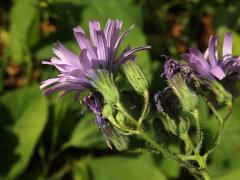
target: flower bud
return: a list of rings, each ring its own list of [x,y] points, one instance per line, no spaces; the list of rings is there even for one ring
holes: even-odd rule
[[[138,93],[142,93],[146,90],[148,89],[148,82],[146,77],[143,72],[137,64],[133,61],[129,61],[123,64],[124,67],[124,71],[126,75],[128,80],[132,86]]]
[[[169,79],[168,78],[168,83],[171,88],[175,94],[178,98],[180,102],[181,106],[183,110],[183,111],[188,112],[192,112],[196,109],[199,104],[199,100],[197,95],[190,89],[189,88],[186,83],[181,76],[182,75],[176,75]]]
[[[118,102],[120,96],[118,90],[113,81],[113,77],[112,73],[108,72],[104,70],[98,70],[97,72],[96,70],[97,76],[97,78],[93,80],[93,85],[103,96],[105,101],[110,104],[116,104],[114,103]]]

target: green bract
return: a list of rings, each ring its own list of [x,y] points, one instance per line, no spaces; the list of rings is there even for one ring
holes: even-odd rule
[[[94,79],[94,81],[93,86],[103,95],[104,99],[107,103],[114,104],[118,102],[120,96],[116,86],[115,85],[113,81],[113,74],[107,71],[103,70],[96,70],[96,71],[98,78]]]
[[[188,112],[193,112],[197,107],[199,103],[199,100],[197,95],[190,89],[189,88],[183,78],[179,75],[174,75],[170,80],[169,78],[168,83],[171,88],[175,94],[178,98],[180,102],[181,106],[183,110],[183,111]]]

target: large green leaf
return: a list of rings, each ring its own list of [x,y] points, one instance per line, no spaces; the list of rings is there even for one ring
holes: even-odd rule
[[[38,0],[15,0],[14,5],[11,10],[10,19],[11,24],[10,25],[10,30],[11,40],[10,47],[12,59],[16,62],[29,61],[30,59],[30,55],[29,50],[28,43],[32,44],[36,42],[37,41],[36,39],[39,34],[37,33],[32,33],[32,31],[37,32],[39,28],[38,24],[39,16],[39,9],[37,6]]]
[[[0,149],[1,150],[0,155],[1,159],[0,164],[0,179],[14,179],[24,171],[27,166],[32,155],[35,147],[42,132],[45,126],[47,119],[47,103],[45,99],[41,94],[39,88],[36,86],[13,91],[6,94],[0,98],[0,134],[1,138]]]
[[[157,167],[156,167],[151,159],[148,155],[144,155],[137,158],[127,157],[121,156],[123,157],[114,157],[112,156],[95,159],[90,162],[90,167],[93,179],[96,180],[147,180],[145,179],[154,180],[165,180],[166,178]]]

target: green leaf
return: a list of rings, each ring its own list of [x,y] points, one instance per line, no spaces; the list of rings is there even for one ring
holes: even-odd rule
[[[63,145],[63,147],[64,149],[69,147],[86,148],[90,148],[95,147],[100,148],[105,147],[105,143],[104,142],[103,137],[100,133],[98,128],[96,124],[91,124],[95,118],[93,114],[88,113],[82,118],[81,119],[74,129],[72,134],[70,140]]]
[[[147,156],[143,155],[138,158],[126,157],[122,156],[118,157],[114,157],[112,156],[95,159],[90,162],[90,167],[93,179],[98,180],[147,180],[145,179],[154,180],[166,180],[166,177],[159,170],[154,164],[152,160]]]
[[[226,121],[225,126],[220,145],[217,147],[211,158],[212,160],[210,166],[210,172],[215,176],[221,176],[226,173],[227,173],[232,170],[238,168],[240,168],[240,163],[239,165],[240,159],[240,149],[239,151],[240,143],[239,139],[240,137],[239,114],[240,100],[240,98],[239,97],[234,103],[232,113],[228,120]],[[209,120],[214,121],[215,117]],[[226,112],[221,112],[222,115],[227,112],[225,111]],[[216,129],[217,126],[213,127],[211,127]]]
[[[31,37],[31,39],[29,42],[34,43],[34,41],[31,35],[35,33],[31,33],[32,29],[34,32],[37,28],[33,28],[32,23],[36,24],[36,20],[38,23],[39,13],[39,9],[37,5],[38,0],[14,0],[14,5],[11,10],[10,17],[10,33],[11,41],[10,45],[11,55],[13,60],[18,63],[24,61],[29,61],[30,59],[30,54],[28,45],[28,38]],[[34,26],[37,27],[36,25]]]
[[[14,179],[24,171],[28,164],[33,153],[35,147],[38,141],[45,126],[47,119],[47,103],[44,97],[42,96],[38,87],[34,86],[34,87],[25,88],[7,93],[2,97],[0,99],[0,117],[1,115],[0,124],[0,133],[1,139],[0,148],[1,152],[0,171],[0,179]]]
[[[217,177],[216,180],[238,180],[240,176],[240,169],[236,169],[236,170],[231,171],[225,175],[220,177]]]

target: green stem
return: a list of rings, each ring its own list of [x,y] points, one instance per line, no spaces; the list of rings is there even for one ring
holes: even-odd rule
[[[161,153],[165,156],[167,156],[173,159],[177,162],[179,166],[186,168],[193,176],[198,177],[201,175],[197,169],[191,164],[187,162],[182,160],[182,159],[172,152],[166,147],[162,145],[159,144],[150,137],[145,132],[141,127],[138,127],[139,133],[140,136],[144,139],[155,149]]]
[[[218,145],[219,145],[221,138],[224,126],[224,121],[225,121],[220,115],[215,108],[211,103],[208,103],[209,106],[211,110],[218,120],[219,122],[219,127],[216,137],[215,136],[213,144],[212,146],[208,151],[206,154],[208,155],[214,151],[214,150],[217,146]]]
[[[123,125],[121,125],[118,123],[117,122],[114,118],[113,116],[109,116],[107,117],[112,124],[117,128],[120,130],[126,131],[128,133],[132,134],[136,134],[135,130],[130,129],[127,127]]]
[[[168,148],[163,145],[159,144],[155,141],[143,130],[141,126],[128,112],[123,105],[119,102],[115,104],[118,108],[129,120],[131,122],[135,125],[136,125],[137,130],[135,131],[137,135],[141,136],[147,142],[155,149],[161,153],[165,156],[167,156],[173,159],[177,162],[179,166],[186,168],[193,176],[198,177],[202,176],[197,167],[186,161],[184,161],[174,153],[169,150]]]
[[[146,116],[148,111],[149,105],[149,94],[148,90],[145,90],[143,96],[144,94],[144,105],[143,110],[140,117],[138,121],[139,123],[140,125]]]
[[[211,178],[209,174],[206,170],[205,170],[201,172],[201,174],[203,178],[203,180],[211,180]]]
[[[209,102],[208,101],[208,106],[209,106],[211,110],[214,114],[218,120],[220,124],[223,124],[224,120],[219,114],[213,105]]]
[[[199,112],[196,108],[196,110],[194,110],[193,114],[192,112],[195,121],[196,123],[196,132],[199,143],[197,144],[202,145],[200,144],[202,139],[201,134],[201,126],[200,121]],[[200,151],[200,148],[195,148],[195,150]]]
[[[183,140],[183,141],[185,145],[185,150],[186,154],[189,154],[187,155],[191,154],[194,148],[194,146],[192,142],[192,141],[187,133],[179,137]]]
[[[128,119],[132,124],[137,125],[138,125],[138,123],[128,112],[123,105],[119,102],[117,103],[116,104],[116,105],[119,111],[121,111]]]

